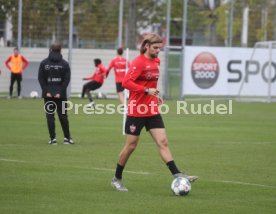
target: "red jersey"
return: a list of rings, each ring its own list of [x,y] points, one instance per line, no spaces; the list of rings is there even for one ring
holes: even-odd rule
[[[120,56],[119,56],[115,58],[110,62],[108,69],[107,67],[107,76],[108,74],[112,68],[114,68],[115,78],[115,82],[117,83],[121,83],[123,80],[125,76],[126,68],[126,63],[127,63],[126,59]],[[129,64],[128,65],[129,67]]]
[[[142,54],[135,58],[131,64],[130,68],[125,77],[122,84],[123,87],[129,90],[130,94],[129,93],[128,114],[129,116],[142,117],[153,116],[159,114],[158,107],[158,101],[157,97],[152,96],[145,93],[146,88],[156,88],[159,76],[159,67],[160,61],[158,58],[152,59],[148,59]]]
[[[99,64],[96,68],[96,70],[92,76],[91,77],[87,77],[83,79],[86,80],[93,80],[97,82],[102,83],[104,82],[104,79],[106,74],[106,70],[104,66],[102,65],[104,64]]]

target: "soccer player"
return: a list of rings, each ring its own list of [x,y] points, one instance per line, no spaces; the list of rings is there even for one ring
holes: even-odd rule
[[[10,56],[8,58],[5,62],[6,67],[11,71],[11,77],[9,90],[9,94],[8,98],[11,98],[13,93],[13,87],[15,80],[17,83],[17,90],[18,98],[21,98],[20,93],[21,95],[21,90],[22,72],[27,68],[28,64],[28,60],[25,58],[20,54],[19,55],[19,51],[17,47],[14,48],[14,53]]]
[[[56,110],[60,121],[64,136],[64,144],[75,144],[71,137],[69,127],[69,123],[66,109],[62,108],[66,107],[67,95],[66,91],[70,81],[71,75],[70,67],[67,61],[64,60],[61,54],[61,45],[56,43],[51,45],[49,56],[41,62],[39,67],[38,78],[42,91],[42,96],[44,99],[44,109],[46,114],[48,129],[50,137],[49,144],[53,145],[57,144],[55,129],[55,112]]]
[[[122,48],[118,48],[117,51],[117,57],[113,59],[112,60],[109,65],[109,66],[106,71],[106,75],[107,77],[109,73],[112,68],[114,69],[115,76],[116,88],[119,100],[123,105],[124,101],[124,92],[123,94],[124,89],[122,86],[122,82],[125,76],[127,61],[123,56],[122,58],[123,53],[123,49]],[[129,64],[128,62],[128,66],[129,68]]]
[[[82,79],[85,80],[92,80],[83,85],[82,93],[81,97],[84,98],[85,93],[88,97],[90,102],[89,105],[92,108],[94,108],[95,103],[94,102],[91,94],[90,93],[91,90],[95,90],[101,87],[104,82],[104,80],[106,77],[106,70],[102,63],[100,59],[94,59],[94,63],[96,68],[96,70],[91,77],[87,77]]]
[[[158,148],[161,158],[167,166],[174,177],[186,177],[191,182],[195,181],[199,176],[189,176],[179,171],[174,161],[170,150],[168,146],[168,141],[163,121],[157,106],[163,102],[156,87],[159,76],[159,71],[158,67],[160,63],[159,59],[157,58],[161,48],[162,48],[162,38],[156,34],[148,34],[144,39],[141,46],[140,51],[141,54],[132,61],[131,66],[123,81],[123,87],[130,91],[128,106],[128,114],[125,125],[126,140],[125,144],[120,153],[116,168],[115,175],[110,184],[119,191],[129,191],[124,185],[122,181],[122,174],[125,166],[131,154],[137,147],[141,130],[145,127],[146,129],[151,135]]]

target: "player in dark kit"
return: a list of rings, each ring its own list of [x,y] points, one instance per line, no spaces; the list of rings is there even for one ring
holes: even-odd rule
[[[158,105],[162,104],[163,102],[156,87],[159,76],[159,67],[160,62],[157,57],[162,47],[162,38],[156,34],[148,34],[144,39],[140,50],[141,54],[133,60],[130,68],[123,81],[123,87],[129,90],[128,114],[125,125],[126,141],[124,146],[119,155],[115,175],[110,184],[119,191],[129,191],[123,184],[122,179],[122,174],[125,166],[130,156],[135,149],[137,147],[141,130],[145,127],[147,131],[149,131],[159,150],[159,153],[162,159],[165,163],[174,177],[185,177],[191,182],[195,181],[199,176],[189,176],[180,172],[175,163],[168,145],[168,140],[166,135],[165,128],[162,118],[158,110]]]
[[[66,91],[70,81],[71,74],[69,65],[63,58],[61,54],[61,46],[58,44],[52,44],[48,58],[44,59],[40,64],[38,78],[40,85],[42,89],[42,96],[44,99],[44,109],[46,113],[47,123],[50,136],[49,144],[56,145],[55,120],[54,114],[57,110],[58,115],[62,128],[64,136],[64,144],[74,144],[73,140],[72,140],[70,135],[68,118],[66,108],[67,95]],[[61,109],[64,107],[66,109]]]

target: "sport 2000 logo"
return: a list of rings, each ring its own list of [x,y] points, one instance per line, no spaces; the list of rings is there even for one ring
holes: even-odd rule
[[[199,54],[198,54],[193,61],[191,71],[193,80],[198,87],[203,89],[207,89],[213,86],[216,82],[218,78],[219,74],[219,65],[217,60],[215,56],[212,54],[208,52],[203,52]]]

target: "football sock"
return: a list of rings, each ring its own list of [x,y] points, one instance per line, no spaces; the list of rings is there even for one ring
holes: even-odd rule
[[[122,179],[122,175],[124,167],[125,166],[121,166],[120,164],[117,164],[115,175],[116,178],[118,179]]]
[[[180,172],[176,166],[175,162],[173,160],[166,163],[166,164],[170,171],[171,171],[172,175],[179,173],[180,173]]]

